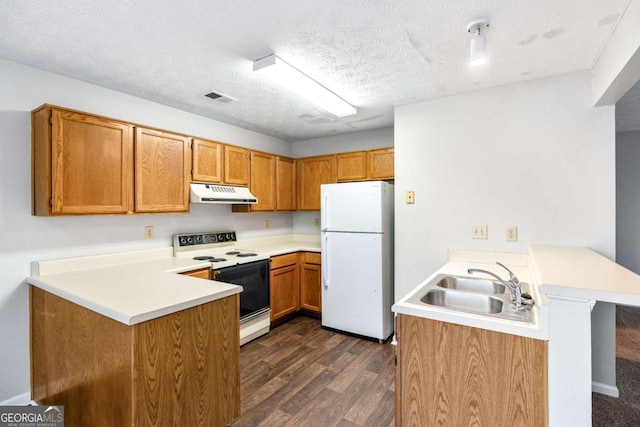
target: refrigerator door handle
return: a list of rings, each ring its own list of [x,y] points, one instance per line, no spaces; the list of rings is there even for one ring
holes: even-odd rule
[[[328,258],[329,260],[328,251],[328,237],[329,236],[325,235],[325,239],[324,252],[322,255],[323,259],[321,263],[322,271],[321,269],[322,281],[325,288],[328,288],[329,284],[328,277],[327,278],[328,264]]]
[[[322,205],[321,216],[321,231],[324,231],[328,230],[327,222],[328,210],[328,194],[324,194],[324,204]]]

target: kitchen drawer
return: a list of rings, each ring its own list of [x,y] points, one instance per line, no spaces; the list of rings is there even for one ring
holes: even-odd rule
[[[304,262],[308,264],[315,264],[320,265],[321,263],[321,255],[320,253],[312,252],[305,252],[304,255]]]
[[[286,266],[293,265],[297,264],[297,253],[291,253],[283,255],[271,257],[271,270],[272,270]]]
[[[210,279],[210,273],[211,269],[209,268],[203,268],[201,269],[193,270],[181,273],[179,274],[205,279]]]

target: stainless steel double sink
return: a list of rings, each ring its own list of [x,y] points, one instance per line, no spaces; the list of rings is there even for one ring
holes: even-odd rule
[[[469,313],[522,322],[533,323],[533,316],[531,308],[527,307],[517,310],[512,303],[509,290],[502,284],[494,280],[450,275],[437,275],[412,297],[406,302],[420,305],[424,304],[441,308],[452,311]],[[522,283],[523,288],[528,289],[528,284]]]

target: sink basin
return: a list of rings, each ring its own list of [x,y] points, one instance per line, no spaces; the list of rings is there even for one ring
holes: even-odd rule
[[[430,290],[426,295],[421,298],[422,303],[458,310],[482,314],[494,314],[501,313],[504,303],[502,299],[487,295],[472,293],[453,292],[442,290]]]
[[[445,276],[435,284],[437,287],[448,289],[460,290],[484,294],[503,294],[506,292],[506,288],[503,284],[487,279],[469,278],[465,277]]]
[[[529,323],[535,322],[532,308],[515,309],[511,301],[511,294],[505,285],[490,279],[468,277],[445,274],[441,274],[434,277],[406,301],[411,304],[423,305],[454,312],[463,312],[507,320]],[[521,283],[526,292],[529,288],[529,284]]]

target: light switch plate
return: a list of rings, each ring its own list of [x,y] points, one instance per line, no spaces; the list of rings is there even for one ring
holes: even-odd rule
[[[415,198],[414,191],[406,191],[406,204],[414,204]]]
[[[518,238],[517,237],[517,227],[515,226],[508,226],[506,229],[506,241],[509,242],[517,242]]]
[[[488,229],[487,225],[475,225],[473,226],[472,227],[472,239],[487,239],[488,237]]]
[[[145,239],[154,239],[154,226],[145,226]]]

